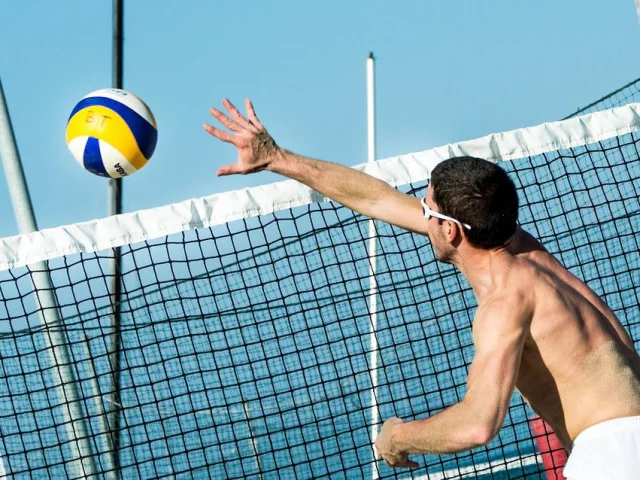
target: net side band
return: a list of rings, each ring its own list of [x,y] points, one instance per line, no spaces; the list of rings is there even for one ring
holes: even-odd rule
[[[68,255],[100,251],[128,244],[159,238],[184,231],[215,226],[244,218],[269,214],[277,211],[329,200],[296,181],[287,180],[266,185],[222,193],[165,206],[59,227],[41,230],[37,232],[0,239],[0,271],[23,266]],[[489,135],[477,139],[451,144],[420,152],[403,155],[358,165],[354,167],[378,178],[394,187],[427,180],[432,169],[440,162],[454,156],[470,155],[496,162],[506,161],[589,144],[640,130],[640,104],[630,104],[625,106],[556,122]]]

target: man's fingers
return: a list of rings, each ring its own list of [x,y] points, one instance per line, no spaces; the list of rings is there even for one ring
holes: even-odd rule
[[[411,469],[419,468],[420,466],[417,462],[407,459],[404,466],[408,468],[413,468]]]
[[[208,124],[204,124],[203,128],[210,134],[214,136],[222,141],[236,145],[235,144],[236,140],[234,135],[228,133],[228,132],[219,129],[213,126]]]
[[[257,128],[252,125],[237,109],[227,98],[222,101],[223,105],[231,115],[236,122],[243,127],[257,133]]]
[[[412,461],[407,458],[404,459],[392,457],[387,457],[383,459],[387,465],[393,468],[411,468],[413,469],[421,467],[417,462]]]
[[[251,101],[249,98],[246,98],[245,103],[245,105],[249,119],[253,125],[259,129],[260,130],[264,130],[263,126],[257,117],[255,113],[255,111]]]
[[[223,176],[235,174],[240,174],[245,173],[243,169],[236,164],[231,164],[219,168],[217,171],[217,176]]]
[[[243,129],[233,120],[229,118],[223,113],[217,109],[211,106],[210,111],[211,115],[215,117],[222,124],[229,129],[236,132]]]

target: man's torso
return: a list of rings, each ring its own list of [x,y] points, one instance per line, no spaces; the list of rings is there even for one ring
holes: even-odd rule
[[[516,387],[534,410],[548,422],[566,447],[570,448],[572,440],[587,427],[609,419],[640,414],[640,359],[634,349],[632,342],[610,309],[583,283],[567,271],[530,236],[520,229],[509,249],[515,257],[512,265],[497,274],[497,290],[502,296],[506,290],[522,296],[531,304],[532,316],[522,355]]]

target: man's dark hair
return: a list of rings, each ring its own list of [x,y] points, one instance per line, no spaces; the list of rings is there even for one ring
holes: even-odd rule
[[[433,190],[433,198],[441,212],[471,226],[470,230],[465,229],[465,233],[470,243],[477,247],[487,249],[501,246],[515,233],[519,206],[517,191],[513,182],[505,171],[493,163],[479,158],[465,156],[452,158],[437,165],[431,173],[430,186]]]

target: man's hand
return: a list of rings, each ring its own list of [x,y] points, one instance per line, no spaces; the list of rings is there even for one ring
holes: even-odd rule
[[[258,119],[250,100],[246,98],[245,103],[248,118],[242,115],[231,102],[224,98],[223,105],[229,113],[230,117],[215,108],[210,108],[210,113],[223,125],[233,132],[230,133],[208,124],[204,124],[204,129],[213,136],[225,142],[233,144],[238,150],[238,163],[224,166],[218,169],[217,174],[219,176],[234,174],[244,174],[253,173],[265,169],[269,164],[280,152],[279,148]]]
[[[385,421],[379,434],[374,444],[377,454],[391,467],[418,468],[419,464],[408,459],[408,453],[400,451],[393,443],[393,429],[399,425],[404,423],[404,421],[398,418],[394,417]]]

